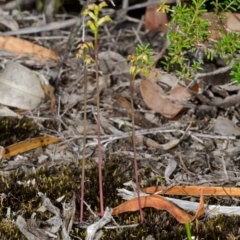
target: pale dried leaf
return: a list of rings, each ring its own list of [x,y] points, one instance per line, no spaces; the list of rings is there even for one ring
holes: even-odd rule
[[[126,60],[123,56],[118,53],[111,51],[107,51],[99,53],[99,69],[105,74],[110,74],[112,75],[125,73],[129,73],[129,66]]]
[[[62,226],[62,232],[61,230],[62,239],[67,240],[72,240],[72,239],[67,232],[65,226]]]
[[[5,67],[5,68],[0,74],[0,103],[5,105],[22,109],[29,110],[33,109],[39,105],[43,100],[45,96],[44,92],[41,86],[41,83],[38,76],[32,71],[25,67],[20,64],[12,62],[8,62]]]
[[[18,227],[21,232],[27,239],[28,240],[41,240],[41,238],[40,238],[37,236],[36,236],[27,230],[28,225],[24,218],[22,216],[18,215],[16,222],[17,227]]]
[[[36,236],[43,240],[43,239],[46,240],[50,240],[53,236],[53,238],[57,238],[57,236],[50,232],[44,229],[39,227],[40,225],[40,223],[35,220],[34,215],[35,215],[34,213],[30,219],[27,219],[27,230],[32,233]]]
[[[216,121],[214,125],[214,132],[221,135],[225,135],[229,136],[233,135],[236,136],[240,136],[240,128],[234,124],[234,122],[226,118],[219,116]]]
[[[0,24],[1,24],[7,27],[11,30],[14,31],[14,30],[18,30],[19,28],[18,24],[16,20],[11,17],[13,16],[1,16],[0,19]]]
[[[100,114],[100,118],[101,126],[105,129],[110,131],[114,134],[118,135],[123,133],[124,132],[120,131],[112,125],[111,125],[107,119],[102,115],[104,114]]]
[[[48,211],[52,213],[57,216],[60,216],[60,211],[57,207],[52,204],[51,200],[47,197],[46,196],[46,195],[40,192],[37,194],[42,198],[43,202],[42,206],[46,207]],[[39,212],[39,209],[38,210]]]
[[[177,162],[173,159],[168,159],[168,164],[165,170],[164,175],[166,181],[169,182],[170,177],[171,175],[175,170],[177,166]]]
[[[97,231],[104,227],[104,226],[112,220],[112,209],[111,209],[107,207],[105,210],[105,212],[102,218],[100,219],[96,222],[90,225],[87,229],[87,233],[86,240],[90,240],[94,239],[95,235],[96,235]]]
[[[161,75],[159,79],[158,80],[158,81],[167,85],[172,88],[176,86],[178,84],[179,80],[176,76],[169,74],[163,74],[165,75]]]
[[[66,230],[68,234],[69,234],[72,229],[74,219],[76,211],[76,196],[74,192],[73,195],[73,196],[70,202],[66,203],[64,201],[63,206],[63,223]]]
[[[20,118],[21,116],[8,108],[9,107],[1,106],[0,107],[0,117],[11,117],[9,116],[13,117],[17,117]]]
[[[63,221],[62,223],[62,220],[60,216],[56,216],[56,215],[46,221],[50,226],[51,227],[50,230],[51,233],[57,233],[62,225]]]

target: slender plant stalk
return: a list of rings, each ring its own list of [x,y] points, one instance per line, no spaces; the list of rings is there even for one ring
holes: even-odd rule
[[[131,81],[130,79],[130,89],[131,105],[132,123],[132,139],[133,145],[134,163],[134,168],[135,178],[136,188],[138,200],[139,209],[141,222],[145,221],[144,220],[142,208],[140,198],[139,182],[138,177],[137,156],[136,158],[136,144],[135,127],[134,109],[133,101],[134,93],[134,82],[135,78],[133,74]]]
[[[83,11],[83,15],[87,15],[91,18],[87,22],[87,24],[90,28],[94,34],[94,43],[95,65],[96,74],[97,96],[97,121],[98,143],[98,165],[99,185],[99,189],[100,209],[100,213],[102,217],[104,213],[103,195],[102,176],[102,153],[101,149],[100,132],[100,99],[99,78],[98,57],[98,47],[99,49],[98,40],[98,36],[99,26],[103,24],[103,23],[107,21],[111,21],[111,17],[107,16],[99,18],[99,13],[103,7],[107,6],[106,2],[104,1],[97,4],[99,5],[93,4],[89,4],[87,8]]]
[[[79,51],[78,52],[76,56],[78,59],[81,55],[82,56],[84,65],[83,69],[84,85],[84,119],[83,123],[84,127],[83,136],[83,145],[82,162],[82,166],[81,185],[80,204],[80,222],[84,221],[83,220],[84,203],[85,177],[85,172],[86,152],[86,135],[87,115],[87,65],[91,63],[93,61],[92,60],[89,54],[87,54],[87,50],[93,48],[93,47],[92,43],[83,41],[85,40],[85,31],[83,27],[82,37],[82,41],[78,46]],[[85,21],[82,22],[85,23]]]
[[[187,240],[191,240],[192,239],[191,232],[191,228],[189,223],[185,223],[185,227],[187,236]]]
[[[82,167],[81,189],[80,202],[80,221],[84,220],[83,219],[84,201],[84,194],[85,186],[84,188],[85,176],[85,172],[86,152],[86,135],[87,115],[87,69],[87,65],[94,61],[93,60],[89,54],[87,54],[87,50],[89,49],[93,49],[93,44],[90,42],[84,42],[84,39],[78,46],[78,52],[76,56],[77,58],[82,57],[84,61],[84,66],[83,70],[84,78],[84,124],[83,122],[84,127],[83,147]],[[84,33],[83,31],[83,35],[84,37]]]
[[[81,183],[81,188],[80,205],[80,222],[84,221],[83,220],[84,200],[84,192],[85,186],[84,188],[85,178],[85,165],[86,159],[85,161],[86,153],[86,130],[87,112],[86,108],[87,106],[87,68],[85,62],[84,64],[84,71],[83,69],[84,77],[84,123],[83,140],[83,144],[82,161],[82,166]],[[86,51],[85,49],[84,51]]]
[[[95,35],[95,42],[94,46],[95,58],[95,64],[96,76],[97,94],[97,123],[98,141],[98,166],[99,184],[99,189],[100,207],[100,213],[102,217],[104,213],[103,190],[103,186],[102,181],[103,183],[102,176],[102,153],[101,149],[100,130],[100,96],[99,81],[99,77],[98,58],[98,31]]]
[[[131,62],[132,64],[130,68],[130,72],[131,76],[130,81],[130,89],[131,105],[132,125],[133,123],[132,132],[133,151],[134,155],[134,169],[136,185],[136,189],[138,200],[139,209],[141,222],[145,221],[144,220],[140,196],[140,190],[138,176],[137,158],[136,155],[136,143],[135,128],[134,107],[133,103],[134,93],[134,85],[135,79],[138,73],[143,73],[149,75],[149,74],[154,63],[154,61],[152,57],[152,51],[149,47],[149,44],[145,46],[138,45],[136,48],[136,53],[133,55],[129,55],[127,59],[127,60]]]

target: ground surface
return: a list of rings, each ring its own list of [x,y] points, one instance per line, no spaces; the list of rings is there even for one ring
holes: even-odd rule
[[[86,226],[97,220],[85,206],[84,215],[84,224],[79,222],[81,166],[83,143],[83,62],[76,58],[76,48],[81,39],[81,30],[77,33],[71,46],[66,45],[71,28],[66,28],[47,32],[25,34],[21,37],[54,50],[62,57],[65,50],[68,54],[58,74],[59,62],[41,63],[23,57],[5,56],[1,58],[3,64],[12,60],[22,64],[45,75],[56,88],[56,104],[52,115],[48,99],[33,111],[25,112],[22,119],[1,117],[0,132],[0,145],[5,147],[17,142],[42,135],[51,135],[61,138],[62,142],[25,153],[18,157],[2,161],[0,186],[2,195],[0,225],[1,239],[25,239],[14,224],[18,214],[27,219],[42,205],[42,199],[38,196],[38,192],[45,193],[55,206],[62,210],[62,205],[55,200],[64,195],[66,202],[73,201],[77,206],[71,226],[71,239],[85,238]],[[137,156],[139,172],[139,179],[141,187],[154,186],[200,185],[207,186],[238,186],[240,178],[239,151],[239,108],[237,99],[240,87],[229,85],[229,75],[214,75],[214,79],[223,79],[224,84],[214,85],[209,76],[201,93],[194,93],[185,105],[187,107],[172,121],[148,108],[139,90],[140,76],[135,83],[134,101],[137,136]],[[100,106],[101,110],[101,142],[103,157],[103,176],[104,206],[115,207],[124,201],[118,195],[117,189],[124,188],[124,183],[134,179],[133,166],[133,153],[131,135],[132,124],[131,119],[128,66],[123,58],[132,53],[139,42],[146,43],[150,42],[155,52],[161,51],[165,40],[164,34],[148,35],[141,23],[142,10],[130,13],[136,17],[135,21],[111,9],[104,12],[111,15],[113,21],[99,31],[99,48],[102,64],[107,62],[107,70],[101,65],[99,69],[105,73],[101,78]],[[149,208],[144,210],[145,222],[137,226],[104,230],[102,239],[186,239],[185,225],[179,223],[167,212]],[[99,199],[97,162],[96,85],[94,66],[89,67],[87,102],[87,126],[85,200],[93,212],[99,212]],[[192,223],[192,235],[199,239],[238,239],[240,235],[239,228],[240,217],[219,216],[211,219],[205,216]],[[45,221],[52,216],[49,212],[37,212],[36,220],[41,222],[28,223],[28,230],[33,233],[36,239],[52,239],[46,236],[37,235],[36,228],[47,229]],[[139,212],[126,212],[114,218],[117,224],[124,225],[140,223]],[[238,206],[240,202],[236,197],[205,197],[205,203]],[[178,139],[182,139],[176,146],[166,149],[158,147]],[[206,69],[216,69],[220,67],[213,62],[205,65]],[[183,196],[184,200],[199,202],[198,197]],[[87,30],[85,38],[89,41],[93,40],[92,33]],[[121,56],[110,56],[102,54],[108,50]],[[40,14],[33,16],[33,22],[25,23],[31,25],[40,18]],[[6,218],[7,207],[12,209],[9,219]],[[59,19],[70,17],[70,13],[63,16],[58,16]],[[28,16],[29,12],[23,12],[23,17]],[[19,25],[24,24],[19,19]],[[144,135],[140,130],[145,130]]]

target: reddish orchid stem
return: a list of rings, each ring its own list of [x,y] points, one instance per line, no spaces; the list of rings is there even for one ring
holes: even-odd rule
[[[83,220],[84,202],[84,194],[85,172],[85,165],[86,147],[86,122],[87,116],[86,105],[87,99],[86,101],[87,95],[87,69],[85,65],[84,68],[84,129],[83,144],[82,167],[81,184],[81,188],[80,205],[80,222],[84,221]]]
[[[104,214],[104,207],[103,198],[102,173],[102,155],[100,137],[100,95],[99,82],[99,78],[98,59],[98,44],[97,35],[95,38],[95,43],[94,47],[95,53],[95,67],[96,71],[97,89],[97,123],[98,141],[98,165],[99,183],[99,190],[100,208],[100,213],[102,217]]]
[[[133,123],[132,130],[132,137],[133,145],[134,163],[134,168],[135,178],[136,188],[138,200],[139,209],[141,222],[145,221],[144,220],[143,213],[141,205],[140,196],[139,184],[138,175],[138,168],[137,164],[136,149],[135,126],[134,109],[133,101],[134,93],[134,76],[133,75],[133,79],[130,80],[130,90],[131,102],[132,120],[132,125]]]

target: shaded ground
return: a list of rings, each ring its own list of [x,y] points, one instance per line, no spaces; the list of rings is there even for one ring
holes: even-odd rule
[[[76,212],[72,229],[71,236],[85,237],[85,230],[79,222],[79,200],[80,190],[83,129],[83,63],[75,57],[77,44],[81,41],[81,31],[76,37],[68,58],[63,62],[59,85],[54,80],[58,71],[58,64],[42,64],[22,58],[2,57],[2,63],[12,59],[46,75],[52,84],[59,86],[56,95],[58,99],[54,117],[50,110],[50,102],[43,103],[34,111],[26,113],[23,119],[2,118],[0,124],[0,145],[4,147],[23,140],[41,135],[53,135],[63,139],[62,143],[50,146],[26,153],[19,157],[8,160],[3,160],[0,168],[2,176],[0,182],[2,197],[1,206],[0,225],[1,239],[25,239],[12,222],[20,214],[27,220],[41,205],[41,200],[36,193],[40,192],[45,193],[54,204],[61,209],[62,205],[55,200],[64,194],[66,201],[70,201],[74,192],[76,196]],[[139,90],[140,78],[136,80],[134,99],[135,109],[137,116],[136,127],[138,131],[146,129],[147,133],[138,138],[137,147],[137,154],[140,183],[142,187],[158,185],[166,186],[177,185],[238,186],[239,180],[239,142],[238,138],[239,110],[238,104],[222,102],[229,96],[236,96],[240,88],[230,89],[213,85],[209,77],[202,94],[194,94],[187,104],[187,108],[176,120],[170,121],[149,109],[144,102]],[[123,188],[123,183],[133,179],[133,159],[131,139],[129,135],[131,128],[128,105],[124,104],[129,100],[129,79],[128,70],[114,65],[101,82],[102,148],[104,159],[103,174],[104,202],[105,206],[115,207],[124,201],[117,194],[117,188]],[[149,33],[145,33],[140,20],[136,22],[125,20],[125,15],[121,17],[113,10],[108,10],[114,22],[106,24],[106,28],[100,30],[100,53],[109,50],[118,53],[125,57],[133,52],[140,39],[144,43],[148,43],[150,38],[152,46],[156,52],[160,51],[165,41],[164,34],[159,33],[149,37]],[[118,229],[105,230],[102,239],[186,239],[186,233],[185,226],[179,223],[166,212],[149,209],[144,209],[145,222],[137,227]],[[99,211],[97,162],[96,121],[96,92],[94,70],[93,66],[90,70],[87,103],[87,109],[88,135],[86,149],[88,157],[86,171],[86,181],[85,201],[95,213]],[[206,217],[195,221],[191,226],[192,235],[199,239],[238,239],[240,235],[239,230],[239,217],[220,216],[210,220]],[[72,30],[68,28],[48,33],[27,34],[23,36],[48,47],[54,49],[61,55],[66,48],[67,38]],[[128,225],[140,222],[138,212],[122,214],[114,219],[120,225]],[[190,124],[189,132],[177,146],[168,150],[157,148],[150,144],[148,138],[160,144],[165,144],[175,139],[180,139]],[[239,205],[239,200],[231,197],[219,198],[214,197],[205,199],[207,204]],[[219,116],[230,119],[235,123],[235,130],[226,132],[225,129],[229,129],[226,122],[216,122]],[[84,220],[88,225],[95,220],[91,213],[86,209],[84,213]],[[37,212],[36,219],[44,221],[51,217],[50,213]],[[214,62],[205,64],[206,68],[215,69],[219,67]],[[86,40],[93,40],[92,34],[86,30]],[[218,75],[213,78],[224,78],[228,84],[229,76]],[[11,208],[11,217],[6,219],[7,208]],[[198,201],[198,199],[185,196],[185,200]],[[59,40],[51,40],[50,35],[58,36]],[[116,133],[113,128],[128,134]],[[229,135],[236,136],[231,140],[227,139]],[[161,132],[161,130],[169,130],[169,133]],[[171,167],[172,162],[176,163],[175,167]]]

